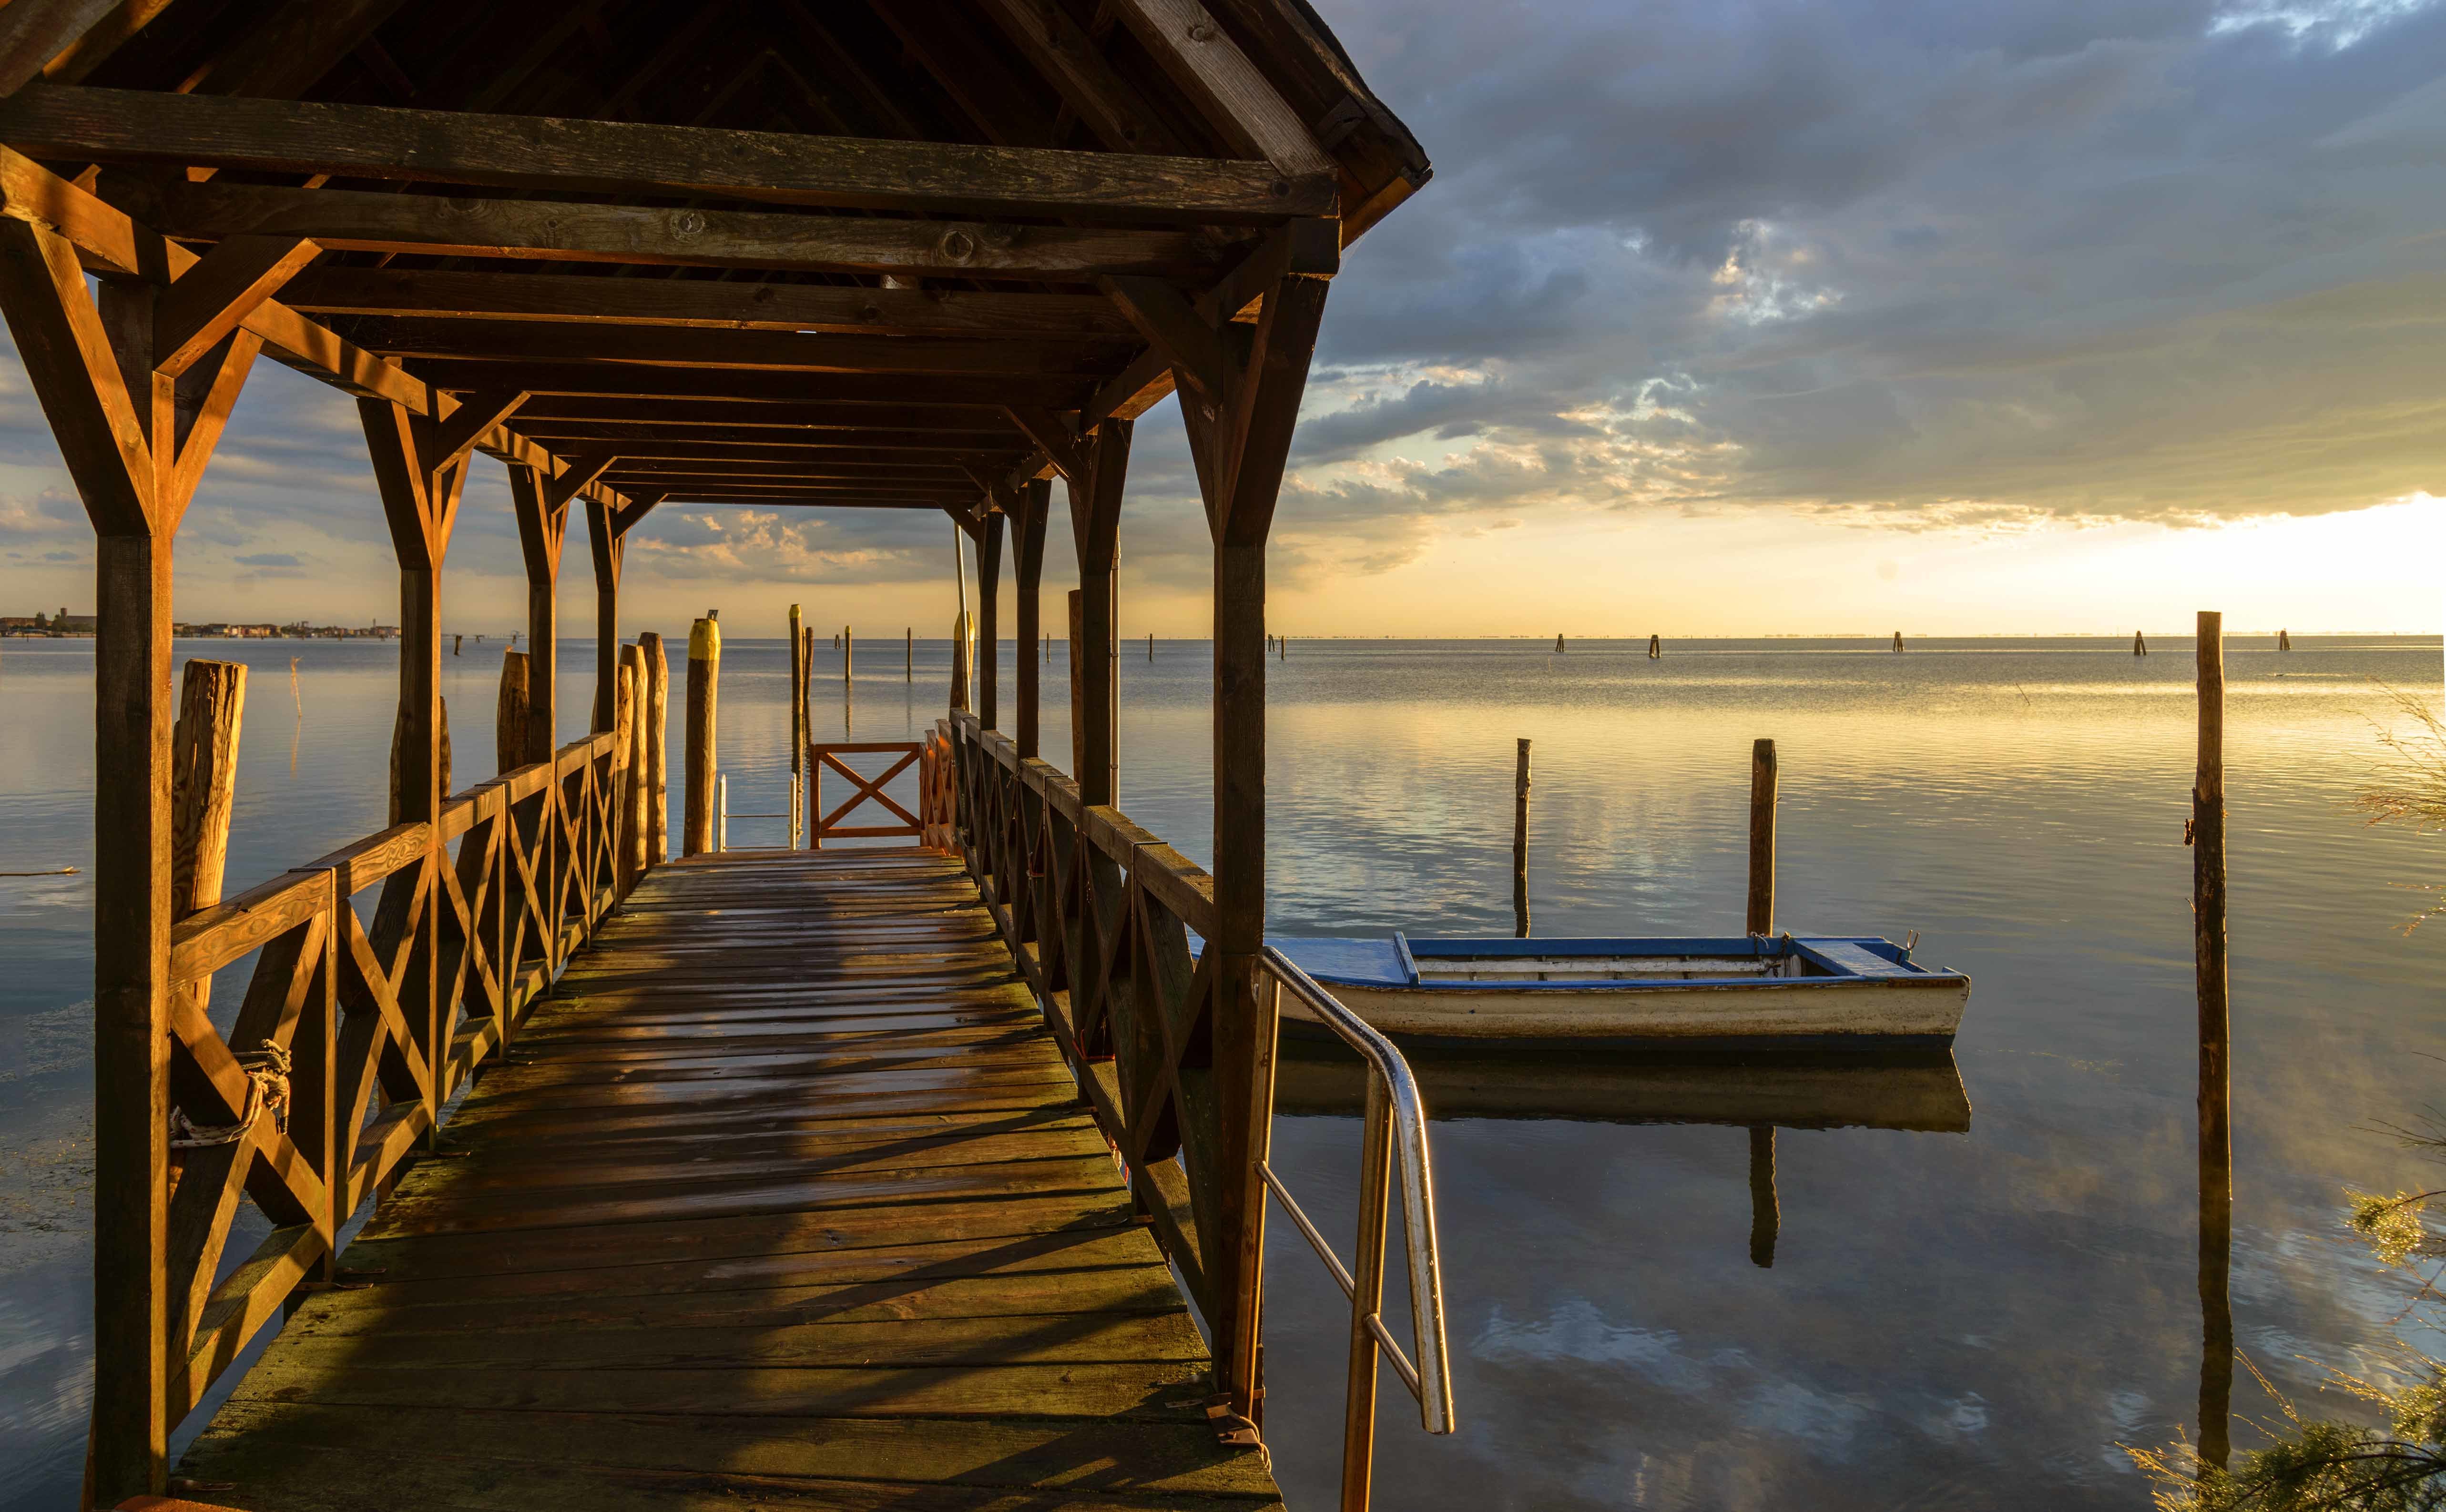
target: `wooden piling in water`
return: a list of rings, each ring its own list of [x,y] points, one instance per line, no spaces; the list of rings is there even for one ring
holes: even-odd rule
[[[1774,927],[1775,851],[1778,795],[1778,759],[1775,740],[1761,737],[1754,742],[1749,830],[1747,902],[1745,915],[1745,932],[1752,937],[1772,935]]]
[[[1902,632],[1898,630],[1893,632],[1891,649],[1895,653],[1901,653],[1905,650]]]
[[[1647,655],[1649,660],[1661,660],[1663,653],[1661,636],[1652,634],[1648,644]]]
[[[2223,1468],[2230,1455],[2228,1416],[2233,1377],[2230,1290],[2232,1182],[2230,1111],[2230,1035],[2224,757],[2224,680],[2221,612],[2200,611],[2197,623],[2197,760],[2188,839],[2192,847],[2199,1073],[2197,1099],[2200,1208],[2199,1289],[2203,1311],[2200,1453],[2203,1462]]]
[[[1557,654],[1564,654],[1566,650],[1564,635],[1558,634],[1555,639],[1553,651]]]
[[[505,650],[497,698],[496,732],[497,774],[506,774],[527,764],[526,752],[529,707],[529,659],[522,652]]]
[[[463,653],[464,634],[454,634],[453,641],[453,655],[458,656]]]
[[[1530,799],[1532,781],[1532,740],[1522,737],[1516,740],[1515,832],[1513,850],[1513,883],[1515,938],[1529,939],[1531,930],[1527,872]]]
[[[2293,649],[2289,638],[2289,631],[2280,628],[2277,640],[2277,647],[2279,651],[2288,652]]]
[[[909,626],[905,631],[905,652],[906,656],[905,674],[905,681],[913,684],[913,626]]]
[[[248,668],[241,663],[192,659],[183,667],[179,709],[172,734],[170,801],[171,853],[169,912],[173,923],[221,902],[234,800],[235,773]],[[190,985],[185,992],[199,1010],[209,1001],[209,976]]]
[[[1752,1211],[1749,1256],[1754,1267],[1772,1268],[1779,1231],[1779,1207],[1776,1180],[1776,1129],[1772,1125],[1752,1127],[1749,1130],[1749,1183]]]
[[[639,786],[635,747],[638,727],[637,709],[643,669],[630,660],[631,647],[621,647],[615,669],[613,690],[612,806],[612,858],[615,899],[625,898],[637,882],[637,836],[633,827],[634,800]]]
[[[845,684],[852,681],[854,666],[854,638],[851,627],[844,625],[841,637],[842,660],[842,679]]]
[[[1155,659],[1155,637],[1151,631],[1147,638],[1147,659],[1151,663]]]
[[[649,868],[668,860],[667,745],[668,662],[662,639],[657,632],[640,632],[638,645],[647,679],[645,705],[646,741],[647,827],[645,842],[646,864]]]
[[[717,768],[717,713],[721,640],[717,619],[710,615],[694,622],[690,631],[687,694],[685,759],[687,785],[683,844],[684,857],[708,853],[714,849],[714,783]]]
[[[2148,654],[2144,632],[2136,630],[2133,650],[2133,655],[2136,658],[2144,657]]]
[[[804,653],[808,645],[803,633],[801,607],[794,603],[788,607],[787,620],[790,686],[790,717],[788,767],[790,781],[785,809],[789,816],[789,849],[797,847],[804,783],[804,766],[810,732],[807,686],[811,668]]]

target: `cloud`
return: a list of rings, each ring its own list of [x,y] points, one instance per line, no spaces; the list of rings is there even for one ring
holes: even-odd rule
[[[1330,0],[1324,9],[1365,77],[1416,131],[1437,164],[1436,179],[1353,249],[1335,287],[1276,525],[1275,581],[1289,587],[1399,568],[1439,539],[1574,515],[1609,525],[1648,513],[1797,512],[1879,531],[2022,531],[2061,522],[2150,521],[2185,526],[2343,511],[2437,491],[2446,359],[2436,311],[2446,308],[2446,5],[2437,0]],[[353,401],[262,363],[181,532],[181,573],[303,570],[379,587],[387,551]],[[722,579],[816,585],[940,584],[949,531],[939,513],[665,509],[630,543],[629,586]],[[1124,528],[1124,566],[1140,583],[1191,593],[1209,581],[1205,528],[1176,417],[1166,404],[1140,420]],[[0,364],[0,562],[90,539],[21,372]],[[499,467],[479,465],[453,540],[453,570],[516,578],[515,534]],[[1059,577],[1067,513],[1058,490],[1049,576]]]

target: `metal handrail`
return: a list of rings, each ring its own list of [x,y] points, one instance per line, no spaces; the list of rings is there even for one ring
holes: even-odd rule
[[[1257,1161],[1256,1173],[1353,1303],[1353,1334],[1345,1423],[1343,1506],[1365,1508],[1371,1476],[1376,1365],[1380,1350],[1420,1405],[1422,1428],[1432,1434],[1451,1434],[1455,1425],[1425,1112],[1417,1085],[1404,1058],[1387,1038],[1347,1009],[1276,947],[1266,946],[1260,958],[1280,990],[1289,989],[1317,1020],[1359,1054],[1368,1068],[1357,1272],[1346,1267],[1265,1160]],[[1416,1365],[1383,1327],[1381,1307],[1390,1175],[1399,1168]]]

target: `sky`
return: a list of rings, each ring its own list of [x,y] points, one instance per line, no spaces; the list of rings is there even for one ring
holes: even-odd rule
[[[1436,178],[1351,251],[1334,289],[1270,553],[1270,621],[1291,635],[1710,635],[2179,631],[2211,607],[2235,629],[2437,631],[2446,620],[2446,0],[1317,0],[1365,78],[1427,147]],[[179,535],[178,617],[395,621],[396,581],[351,400],[262,362]],[[668,508],[641,525],[627,554],[623,629],[675,627],[709,607],[756,626],[801,602],[812,624],[946,634],[954,608],[952,527],[938,515]],[[0,614],[92,605],[92,537],[20,369],[0,349]],[[1121,632],[1197,637],[1210,625],[1206,536],[1176,410],[1169,400],[1138,422],[1121,530]],[[444,575],[447,629],[503,633],[522,623],[522,579],[501,469],[480,459]],[[564,627],[592,625],[582,547],[564,569]],[[1075,582],[1058,486],[1045,585]]]

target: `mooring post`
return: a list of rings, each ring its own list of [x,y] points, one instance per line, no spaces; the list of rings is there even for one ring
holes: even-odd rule
[[[623,647],[614,670],[612,761],[609,777],[612,802],[611,829],[613,902],[623,901],[635,883],[632,860],[634,854],[633,806],[638,774],[634,760],[640,670],[630,660],[628,647]]]
[[[854,636],[851,627],[844,625],[842,632],[841,642],[842,653],[842,679],[845,684],[852,681],[854,670]]]
[[[1748,881],[1745,932],[1754,938],[1773,934],[1776,823],[1778,800],[1778,760],[1776,744],[1770,737],[1754,740],[1749,832]]]
[[[1749,1181],[1752,1213],[1749,1254],[1752,1263],[1759,1268],[1772,1268],[1779,1231],[1779,1209],[1776,1181],[1776,1128],[1769,1124],[1749,1129]]]
[[[1904,651],[1903,634],[1898,630],[1893,633],[1891,648],[1893,652],[1900,653]]]
[[[790,686],[790,717],[788,768],[790,774],[789,795],[785,808],[788,817],[787,849],[798,849],[803,771],[809,730],[807,695],[808,664],[802,660],[801,606],[793,603],[788,608],[787,620]]]
[[[1652,634],[1649,641],[1647,651],[1647,657],[1651,660],[1661,660],[1663,653],[1661,639],[1661,635]]]
[[[905,629],[905,682],[913,684],[913,625]]]
[[[2144,657],[2148,654],[2144,632],[2136,630],[2133,650],[2133,654],[2136,658]]]
[[[235,771],[248,669],[243,663],[190,659],[183,666],[179,712],[172,735],[170,914],[174,923],[220,903],[234,803]],[[198,1011],[209,1004],[211,979],[207,977],[183,989]]]
[[[497,699],[496,730],[497,774],[507,774],[526,764],[527,724],[529,714],[529,658],[523,653],[510,649],[504,653]]]
[[[645,700],[647,817],[645,843],[645,865],[649,869],[668,860],[667,744],[668,661],[661,636],[656,632],[641,632],[637,644],[648,681]]]
[[[717,710],[721,640],[717,618],[711,614],[693,623],[689,638],[685,759],[687,784],[683,844],[683,856],[695,856],[714,849],[713,784],[717,768]]]
[[[2199,1287],[2204,1322],[2199,1452],[2204,1463],[2223,1467],[2230,1456],[2228,1412],[2231,1395],[2232,1352],[2229,1284],[2231,1241],[2230,1212],[2232,1194],[2224,740],[2224,681],[2221,612],[2200,611],[2197,621],[2197,761],[2188,838],[2192,850],[2195,963],[2199,1068],[2197,1106],[2200,1221]]]
[[[1513,886],[1515,937],[1524,939],[1530,937],[1531,927],[1527,876],[1532,741],[1522,737],[1516,740],[1515,831],[1513,852]]]

